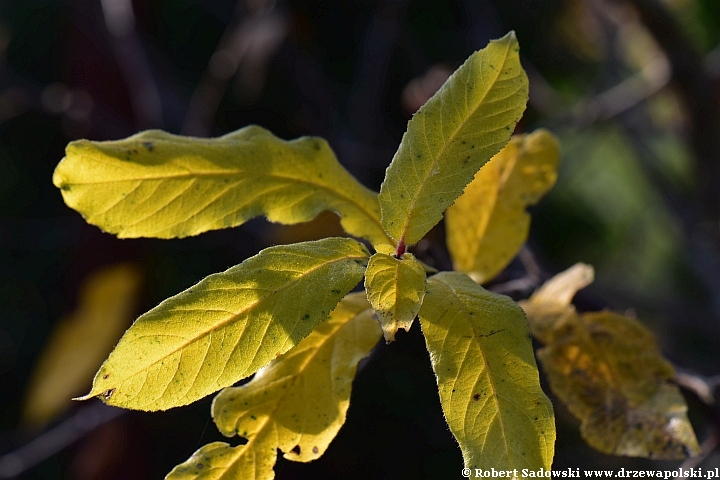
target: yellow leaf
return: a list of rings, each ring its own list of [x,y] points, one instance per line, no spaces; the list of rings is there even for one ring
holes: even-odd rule
[[[453,261],[455,270],[467,273],[478,283],[484,283],[492,279],[506,267],[515,256],[527,238],[530,225],[530,216],[526,211],[527,207],[536,203],[555,183],[559,158],[559,145],[554,136],[545,130],[538,130],[532,134],[516,136],[476,174],[474,179],[447,212],[446,225],[448,248]]]
[[[527,314],[533,332],[539,332],[538,339],[547,345],[537,352],[553,392],[581,422],[581,432],[584,439],[593,447],[604,453],[660,459],[680,459],[700,452],[694,433],[686,415],[687,407],[676,385],[669,383],[674,375],[674,369],[662,356],[652,334],[636,320],[607,311],[578,314],[569,303],[577,291],[592,282],[592,267],[579,264],[550,280],[527,301],[521,303]]]
[[[210,230],[237,226],[254,217],[264,214],[270,221],[289,224],[309,221],[325,210],[336,211],[342,218],[342,225],[350,234],[369,239],[373,243],[388,241],[379,221],[379,206],[376,194],[358,183],[338,162],[328,144],[321,138],[305,137],[292,141],[283,141],[261,127],[251,126],[215,139],[203,139],[178,136],[159,131],[147,131],[119,141],[95,142],[80,140],[69,144],[64,158],[55,169],[53,183],[61,189],[66,204],[81,213],[88,222],[122,238],[147,237],[167,238],[191,236]]]
[[[382,214],[382,225],[392,238],[410,245],[420,240],[442,217],[442,213],[453,203],[480,168],[507,143],[517,122],[525,109],[528,93],[528,82],[519,60],[519,49],[515,34],[511,32],[503,38],[493,41],[484,49],[472,54],[441,88],[414,116],[388,169],[379,197]]]
[[[99,396],[108,404],[142,410],[162,410],[190,403],[252,374],[276,357],[294,347],[325,319],[341,298],[362,279],[369,254],[363,245],[353,239],[329,238],[323,240],[269,248],[224,272],[212,275],[185,291],[166,300],[139,318],[125,334],[96,375],[91,392],[81,399]]]
[[[164,480],[274,480],[274,474],[273,467],[276,460],[277,438],[271,430],[265,430],[253,438],[245,445],[233,447],[223,442],[214,442],[204,446],[198,450],[185,462],[177,466],[166,476]]]
[[[408,332],[420,308],[425,292],[425,268],[412,254],[406,253],[399,259],[393,256],[394,249],[389,245],[379,245],[375,254],[370,259],[365,275],[365,287],[368,299],[377,313],[381,324],[386,342],[391,342],[395,340],[395,334],[400,327]]]
[[[48,422],[69,406],[71,398],[81,393],[97,369],[131,321],[141,281],[141,273],[136,266],[129,264],[118,264],[95,272],[86,279],[80,291],[78,305],[74,313],[60,321],[53,332],[38,361],[26,394],[23,416],[28,423],[40,426]]]
[[[260,372],[248,383],[240,387],[227,388],[217,395],[212,406],[213,417],[220,431],[227,436],[239,435],[248,438],[248,443],[234,448],[222,443],[214,443],[201,448],[191,459],[175,468],[167,480],[233,478],[272,479],[277,448],[290,460],[306,462],[319,458],[325,451],[345,421],[352,385],[358,362],[367,355],[379,339],[381,333],[364,293],[349,294],[342,300],[326,322],[321,324],[293,350],[275,360]]]
[[[541,389],[528,328],[522,310],[509,298],[485,290],[463,273],[445,272],[428,278],[426,295],[419,315],[438,384],[441,402],[448,425],[461,447],[466,467],[497,470],[550,469],[554,451],[555,429],[552,405]]]
[[[570,304],[576,292],[590,285],[594,280],[594,271],[592,266],[581,263],[577,263],[568,269],[554,276],[534,292],[529,300],[518,302],[527,314],[532,334],[542,343],[547,343],[551,341],[555,326],[560,324],[561,318],[575,314],[575,309]]]

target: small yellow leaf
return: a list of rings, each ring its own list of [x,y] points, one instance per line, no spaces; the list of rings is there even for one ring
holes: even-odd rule
[[[442,217],[443,212],[453,203],[481,167],[507,143],[525,108],[528,95],[528,82],[519,60],[519,49],[515,34],[511,32],[503,38],[490,42],[486,48],[472,54],[414,116],[388,169],[379,197],[382,214],[382,225],[392,238],[410,245],[417,243]]]
[[[527,238],[530,225],[530,216],[526,211],[527,207],[536,203],[555,183],[559,158],[559,145],[554,136],[547,131],[542,129],[527,135],[514,136],[505,147],[477,172],[474,179],[446,213],[447,244],[456,270],[467,273],[478,283],[484,283],[492,279],[505,268],[518,252]]]
[[[268,248],[227,271],[209,276],[191,288],[166,300],[139,318],[125,334],[96,375],[91,392],[81,399],[99,396],[108,404],[142,410],[162,410],[190,403],[252,374],[276,357],[294,347],[325,319],[344,295],[360,282],[370,255],[362,244],[352,239],[329,238],[322,240]]]
[[[590,285],[594,280],[594,270],[592,266],[581,263],[577,263],[568,269],[554,276],[534,292],[530,299],[519,302],[529,318],[529,325],[533,335],[542,343],[547,343],[551,341],[553,332],[563,317],[575,315],[575,309],[570,304],[576,292]]]
[[[147,131],[119,141],[95,142],[80,140],[69,144],[64,158],[56,168],[53,179],[68,206],[80,212],[88,222],[122,238],[146,237],[169,238],[196,235],[205,231],[237,226],[254,217],[264,215],[273,222],[291,224],[309,221],[325,210],[337,211],[347,232],[375,243],[389,241],[380,224],[377,195],[357,182],[339,163],[325,140],[307,136],[293,141],[283,141],[261,127],[249,126],[219,138],[203,139],[178,136],[159,131]]]
[[[273,431],[265,430],[250,440],[247,444],[235,447],[223,442],[214,442],[204,446],[198,450],[185,462],[177,466],[166,476],[165,480],[271,480],[275,478],[273,469],[276,459],[277,441]]]
[[[547,282],[527,301],[521,302],[533,331],[546,346],[537,352],[553,391],[557,396],[580,421],[582,437],[591,445],[603,453],[659,459],[680,459],[700,452],[694,433],[686,415],[687,407],[676,385],[669,383],[674,375],[674,369],[662,356],[652,334],[636,320],[607,311],[578,314],[569,303],[577,291],[592,282],[592,268],[586,265],[578,264]]]
[[[447,422],[462,450],[466,468],[490,470],[550,469],[554,451],[555,429],[552,405],[541,389],[527,324],[521,309],[507,297],[487,291],[462,273],[445,272],[428,278],[427,291],[419,316],[438,383],[441,402]]]
[[[399,259],[392,256],[392,247],[386,245],[383,252],[378,245],[378,251],[370,259],[365,276],[365,287],[368,299],[377,313],[381,324],[386,342],[393,342],[398,329],[409,330],[420,308],[425,292],[425,283],[426,275],[424,266],[410,253],[406,253]]]
[[[26,422],[39,426],[48,422],[70,405],[72,397],[81,393],[97,369],[131,321],[141,282],[141,273],[136,266],[129,264],[118,264],[95,272],[85,280],[79,295],[78,307],[74,313],[59,322],[40,356],[27,391],[23,415]]]
[[[346,296],[328,318],[296,347],[263,369],[249,382],[243,386],[225,389],[214,399],[212,410],[214,419],[221,432],[227,436],[239,435],[248,438],[248,444],[233,448],[221,443],[214,443],[201,448],[191,459],[175,468],[167,480],[233,478],[272,479],[278,448],[288,460],[306,462],[319,458],[325,451],[345,421],[352,385],[358,362],[367,355],[380,338],[381,332],[363,292]]]

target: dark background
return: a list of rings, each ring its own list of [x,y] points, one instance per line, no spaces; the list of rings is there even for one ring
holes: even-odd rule
[[[347,169],[376,191],[412,113],[469,54],[514,28],[531,84],[530,102],[518,132],[548,127],[561,139],[564,157],[557,186],[536,209],[529,247],[544,279],[581,260],[596,266],[597,282],[577,299],[579,309],[632,311],[655,332],[665,355],[683,372],[715,389],[720,368],[720,113],[720,3],[715,0],[395,0],[241,1],[3,0],[0,4],[0,455],[14,451],[40,435],[43,440],[28,458],[42,461],[17,478],[78,479],[158,479],[204,444],[222,439],[209,418],[209,399],[163,413],[128,412],[108,421],[107,409],[77,403],[43,432],[31,431],[21,423],[22,401],[32,368],[57,319],[74,308],[80,282],[96,268],[127,260],[140,264],[147,280],[138,314],[212,273],[228,268],[269,245],[319,234],[309,229],[281,229],[258,218],[238,228],[181,240],[119,240],[88,225],[64,204],[50,177],[68,142],[77,138],[120,139],[148,127],[197,136],[217,136],[250,124],[260,124],[285,139],[314,134],[327,139]],[[463,458],[444,422],[427,353],[417,326],[392,345],[378,347],[357,376],[346,424],[323,458],[306,465],[277,460],[277,479],[459,478]],[[554,468],[675,468],[681,463],[606,457],[588,448],[579,437],[577,421],[556,404],[558,435]],[[720,424],[718,410],[685,387],[697,436],[712,449]],[[447,268],[440,226],[418,254],[428,261]],[[516,261],[495,283],[526,277],[525,264]],[[702,468],[716,468],[720,456],[712,451],[702,459]],[[53,447],[46,433],[59,431],[59,442]],[[530,291],[512,291],[518,299]]]

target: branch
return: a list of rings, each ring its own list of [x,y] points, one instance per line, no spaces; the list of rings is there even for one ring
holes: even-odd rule
[[[77,411],[74,415],[15,450],[0,457],[0,479],[8,479],[16,477],[79,440],[96,428],[126,413],[126,410],[108,406],[100,402],[93,403]]]

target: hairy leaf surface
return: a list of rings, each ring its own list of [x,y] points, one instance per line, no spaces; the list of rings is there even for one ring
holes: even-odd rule
[[[445,272],[428,278],[427,291],[420,313],[420,319],[438,384],[442,406],[449,427],[460,445],[467,468],[507,470],[518,469],[550,469],[554,451],[555,429],[552,405],[541,389],[527,324],[521,309],[510,298],[484,290],[463,273]]]
[[[662,356],[652,334],[635,319],[606,311],[578,314],[569,303],[576,291],[592,281],[592,268],[579,264],[549,281],[527,301],[522,303],[534,332],[539,332],[538,338],[547,345],[538,351],[538,357],[542,363],[553,391],[580,421],[582,437],[593,447],[604,453],[660,459],[680,459],[700,452],[692,427],[687,418],[687,407],[676,385],[669,383],[674,375],[674,369]]]
[[[394,249],[388,245],[379,245],[376,252],[370,259],[365,276],[365,287],[368,299],[377,313],[383,330],[385,341],[390,342],[394,341],[397,330],[401,328],[408,332],[421,306],[425,291],[425,282],[426,276],[424,267],[412,254],[406,253],[399,259],[393,256]]]
[[[185,291],[166,300],[136,320],[96,375],[92,391],[82,399],[100,395],[107,404],[143,410],[161,410],[190,403],[252,374],[276,357],[296,345],[324,320],[344,295],[362,279],[369,254],[363,245],[352,239],[331,238],[323,240],[269,248],[224,272],[212,275]]]
[[[380,338],[381,333],[364,293],[347,295],[332,313],[327,321],[321,324],[294,349],[274,361],[243,386],[224,389],[214,400],[212,409],[213,417],[220,431],[227,436],[239,435],[250,440],[245,445],[234,447],[221,443],[214,443],[201,448],[190,460],[177,467],[167,478],[174,480],[186,479],[247,478],[273,479],[273,468],[279,448],[289,460],[305,462],[320,458],[345,421],[352,385],[358,362],[369,353]]]
[[[70,406],[72,397],[82,393],[101,364],[132,320],[140,287],[142,275],[137,267],[131,264],[119,264],[104,268],[90,275],[85,281],[80,291],[77,309],[66,318],[61,319],[44,349],[35,369],[26,397],[23,415],[27,422],[37,425],[43,425]]]
[[[64,158],[56,168],[52,182],[61,189],[66,204],[81,213],[88,222],[120,237],[148,237],[167,238],[191,236],[210,230],[237,226],[254,217],[264,215],[271,221],[288,224],[310,221],[324,210],[336,211],[342,218],[342,225],[350,234],[366,238],[375,243],[388,240],[379,222],[379,206],[376,194],[358,183],[339,163],[325,140],[313,136],[285,142],[259,126],[249,126],[219,138],[205,139],[178,136],[159,131],[147,131],[119,141],[95,142],[80,140],[69,144]]]
[[[442,218],[442,213],[453,203],[480,168],[507,143],[516,124],[524,111],[528,95],[528,82],[519,60],[519,47],[513,32],[502,38],[491,42],[486,48],[475,53],[451,76],[441,88],[414,116],[388,169],[380,194],[383,228],[396,240],[402,240],[409,245],[416,243]]]
[[[559,158],[559,145],[554,136],[545,130],[539,130],[531,134],[516,136],[476,174],[473,180],[446,213],[447,242],[455,270],[467,273],[478,283],[484,283],[492,279],[506,267],[519,251],[527,238],[531,219],[525,208],[536,203],[555,183]]]

